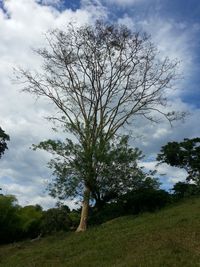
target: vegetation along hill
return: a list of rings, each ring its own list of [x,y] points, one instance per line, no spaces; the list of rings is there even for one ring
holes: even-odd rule
[[[200,266],[200,198],[193,199],[185,200],[180,203],[155,213],[148,213],[137,216],[131,216],[121,217],[107,222],[100,226],[94,227],[83,233],[60,233],[55,236],[50,236],[33,242],[28,241],[7,245],[0,246],[0,266],[19,267],[45,266],[86,267],[129,267],[158,267],[171,267],[176,266],[193,267]]]

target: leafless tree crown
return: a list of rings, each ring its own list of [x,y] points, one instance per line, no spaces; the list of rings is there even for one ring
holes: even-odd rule
[[[162,112],[162,107],[166,105],[165,93],[166,89],[171,87],[176,76],[176,70],[177,62],[172,62],[167,58],[160,60],[156,49],[147,35],[138,33],[134,33],[124,26],[114,25],[109,25],[102,22],[98,22],[93,26],[85,26],[77,28],[71,25],[65,31],[55,30],[46,36],[48,43],[47,47],[36,51],[43,59],[43,73],[36,73],[20,70],[26,84],[24,90],[35,95],[47,97],[55,104],[61,114],[54,119],[64,123],[65,127],[76,135],[80,141],[90,141],[92,143],[104,133],[105,140],[109,140],[118,130],[122,126],[128,123],[137,115],[143,116],[149,120],[154,120],[155,111],[166,116],[167,119],[171,120],[175,118],[175,113],[166,114]]]

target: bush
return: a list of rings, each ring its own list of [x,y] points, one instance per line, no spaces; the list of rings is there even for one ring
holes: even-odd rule
[[[0,243],[7,243],[19,240],[20,238],[20,218],[18,213],[19,209],[19,206],[17,205],[17,201],[15,197],[11,195],[0,195]]]
[[[174,195],[175,199],[180,199],[186,197],[194,196],[196,195],[200,195],[200,190],[199,186],[195,185],[196,184],[191,184],[184,182],[178,182],[173,186],[172,191],[174,191]]]
[[[157,210],[162,208],[171,202],[171,195],[164,190],[158,190],[151,188],[145,188],[141,189],[135,190],[125,194],[119,198],[116,202],[111,203],[107,203],[100,211],[96,211],[94,207],[91,211],[89,221],[90,224],[100,224],[107,221],[115,218],[120,216],[132,214],[138,214],[144,212],[153,212]]]
[[[19,213],[21,224],[22,237],[25,238],[34,238],[38,236],[41,232],[41,224],[42,214],[43,216],[42,208],[38,205],[32,206],[34,205],[29,205],[31,206],[26,206],[20,209],[19,212]]]
[[[71,221],[71,228],[74,229],[78,227],[80,220],[80,218],[81,210],[72,210],[68,215],[68,216]]]
[[[125,214],[137,214],[143,212],[152,212],[162,208],[168,204],[171,200],[171,197],[169,193],[164,190],[146,189],[141,189],[139,190],[130,192],[123,196],[122,197],[120,201],[122,202],[123,210]]]
[[[101,224],[109,220],[113,219],[122,215],[124,215],[123,212],[123,210],[122,203],[114,202],[110,203],[106,203],[103,207],[102,209],[98,210],[98,211],[94,208],[90,210],[89,223],[90,225]]]
[[[68,210],[63,207],[58,207],[60,208],[52,208],[45,211],[42,218],[41,229],[43,234],[48,234],[53,233],[59,231],[67,231],[70,229],[71,225],[71,219],[70,219]]]

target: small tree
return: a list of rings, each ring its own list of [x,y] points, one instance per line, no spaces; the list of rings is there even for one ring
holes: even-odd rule
[[[43,235],[44,234],[48,234],[53,233],[59,231],[68,231],[70,228],[71,224],[71,220],[69,217],[69,210],[68,210],[61,206],[62,207],[48,209],[48,210],[43,212],[42,222],[41,227]]]
[[[193,184],[191,184],[184,182],[177,182],[173,187],[172,189],[174,196],[178,199],[186,197],[194,196],[195,195],[199,195],[200,193],[200,189],[197,185]]]
[[[9,137],[1,127],[0,128],[0,159],[1,157],[4,153],[6,149],[8,149],[6,141],[9,141],[10,139]]]
[[[200,185],[200,138],[187,139],[187,138],[180,142],[170,142],[161,148],[161,151],[159,155],[158,153],[157,160],[162,163],[166,163],[172,166],[178,167],[182,168],[186,170],[188,174],[187,179],[188,182],[191,181],[195,182],[199,187]]]
[[[27,205],[29,206],[22,207],[20,208],[18,213],[20,218],[20,222],[22,235],[22,238],[34,238],[38,236],[41,232],[41,220],[43,213],[41,206],[37,205]]]
[[[104,204],[117,198],[128,191],[136,189],[148,183],[149,177],[137,165],[137,161],[143,157],[140,150],[131,148],[128,144],[128,136],[123,136],[121,137],[106,143],[103,150],[94,150],[93,159],[95,166],[94,175],[90,182],[91,199],[95,201],[95,207],[99,209],[104,206]],[[59,197],[60,199],[64,199],[68,197],[78,197],[83,188],[83,178],[85,174],[87,159],[85,158],[85,154],[80,144],[74,144],[70,139],[66,139],[65,142],[50,140],[45,141],[34,147],[46,150],[54,155],[54,158],[49,162],[49,166],[52,170],[55,178],[49,186],[49,191],[53,197]]]
[[[85,231],[88,214],[89,201],[98,168],[95,153],[103,154],[107,144],[123,126],[133,122],[133,118],[143,117],[151,121],[157,121],[156,113],[164,116],[170,121],[178,117],[174,112],[165,113],[163,108],[166,104],[165,90],[171,88],[176,77],[176,70],[177,62],[172,62],[167,58],[160,60],[157,52],[149,37],[144,34],[130,31],[127,27],[120,25],[110,25],[98,21],[94,26],[75,27],[71,24],[65,31],[57,30],[52,31],[47,37],[48,44],[46,48],[37,50],[37,53],[44,59],[43,71],[39,73],[21,70],[22,80],[25,85],[24,91],[50,100],[55,106],[57,111],[56,115],[49,118],[55,122],[59,122],[63,130],[72,133],[77,141],[77,145],[81,148],[83,160],[81,183],[83,190],[83,204],[81,221],[77,231]],[[76,173],[72,173],[74,180],[76,184]],[[70,159],[67,151],[65,156],[69,161]],[[71,191],[76,190],[72,183]],[[71,182],[66,179],[65,184]]]
[[[18,212],[20,208],[17,204],[17,200],[14,196],[10,195],[0,195],[0,240],[0,244],[5,243],[16,241],[20,239],[19,237],[20,233],[20,218],[18,214]]]

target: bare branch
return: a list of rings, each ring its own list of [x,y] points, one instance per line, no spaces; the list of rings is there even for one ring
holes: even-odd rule
[[[65,126],[74,131],[79,141],[85,143],[91,148],[103,134],[105,139],[107,140],[117,133],[118,129],[131,121],[134,116],[141,116],[151,121],[156,121],[154,114],[156,113],[161,115],[169,121],[176,118],[175,113],[171,113],[172,117],[165,113],[163,108],[167,104],[165,93],[167,89],[173,88],[173,83],[176,79],[177,62],[172,62],[167,58],[160,60],[158,53],[151,41],[149,36],[132,32],[124,26],[107,25],[102,22],[97,22],[95,26],[91,26],[87,25],[79,28],[70,25],[66,31],[55,30],[46,35],[48,47],[36,51],[44,59],[43,74],[33,73],[28,71],[20,70],[23,80],[24,90],[39,97],[42,96],[47,98],[52,101],[62,116],[58,120],[66,120]]]

